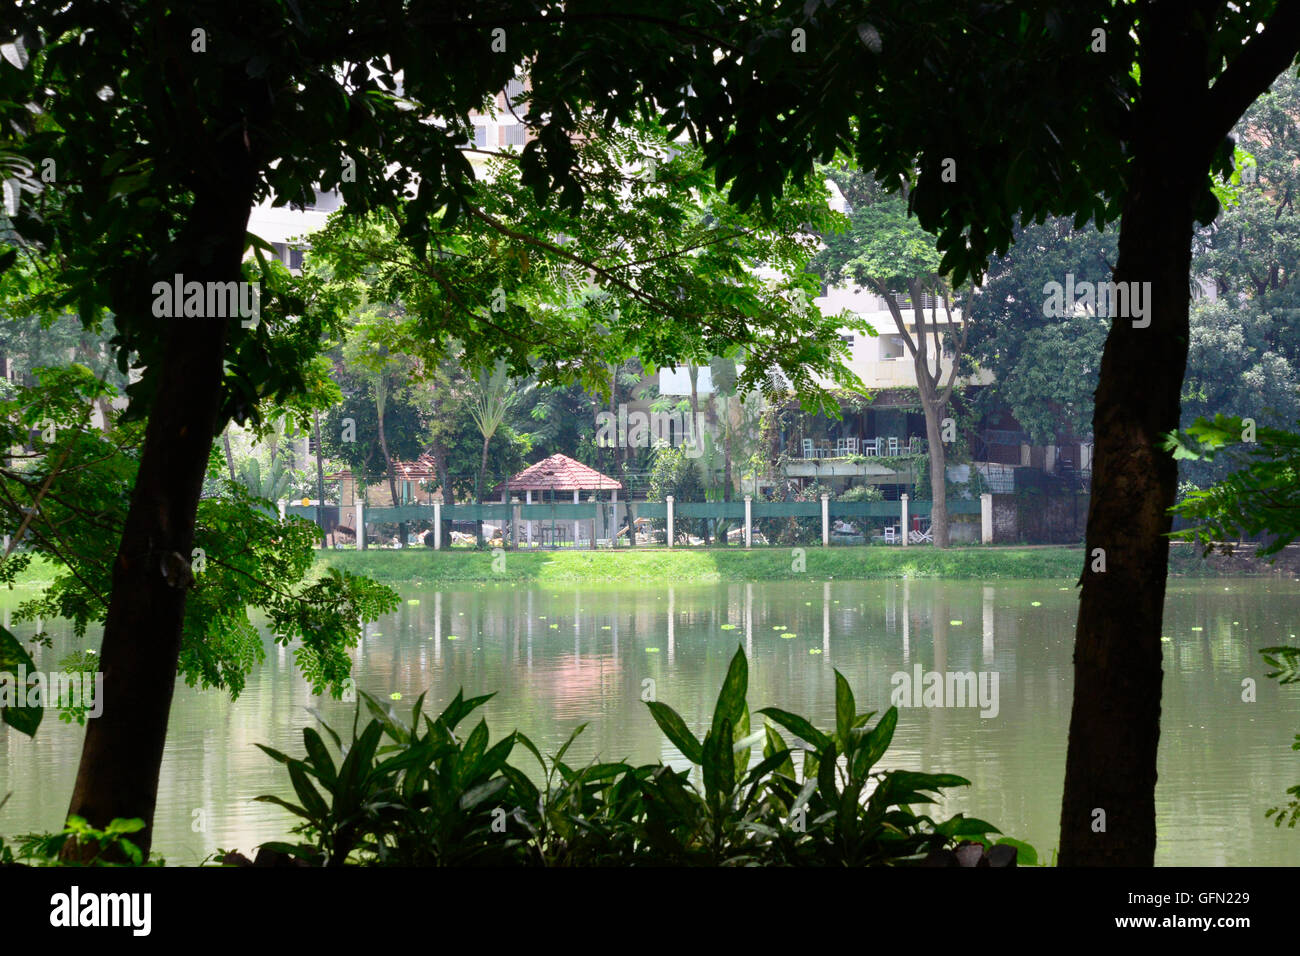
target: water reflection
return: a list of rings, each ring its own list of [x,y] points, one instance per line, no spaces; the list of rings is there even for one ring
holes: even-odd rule
[[[903,711],[888,766],[962,774],[974,783],[946,808],[967,810],[1048,851],[1055,846],[1070,699],[1072,638],[1078,592],[1065,582],[807,581],[628,589],[467,586],[457,590],[406,589],[399,610],[368,627],[354,655],[356,686],[405,711],[424,689],[437,710],[462,686],[467,694],[496,692],[484,711],[495,737],[517,726],[544,750],[555,750],[580,723],[589,723],[569,759],[682,760],[651,719],[641,697],[649,685],[702,733],[730,657],[741,644],[750,658],[750,707],[781,706],[829,727],[834,719],[832,667],[846,674],[863,709],[889,707],[893,674],[996,672],[1000,696],[996,717],[981,717],[979,707],[911,707]],[[1297,592],[1294,583],[1271,581],[1173,583],[1169,592],[1158,808],[1161,822],[1158,862],[1166,864],[1294,863],[1294,833],[1276,830],[1262,815],[1300,775],[1289,745],[1300,726],[1300,694],[1264,679],[1258,648],[1291,641]],[[350,727],[354,708],[341,701],[314,698],[294,667],[292,651],[268,642],[268,656],[235,704],[217,692],[178,687],[159,796],[157,848],[174,863],[193,863],[216,848],[241,847],[283,837],[292,820],[277,807],[251,802],[255,794],[286,791],[284,777],[254,742],[297,753],[314,705],[338,728]],[[0,816],[0,833],[57,827],[73,783],[82,730],[49,719],[33,742],[13,732],[0,734],[0,792],[14,792]],[[57,621],[37,662],[46,669],[83,644]],[[1256,679],[1258,702],[1242,701],[1242,679]],[[7,626],[21,593],[1,597]],[[35,632],[31,623],[14,628],[20,637]]]

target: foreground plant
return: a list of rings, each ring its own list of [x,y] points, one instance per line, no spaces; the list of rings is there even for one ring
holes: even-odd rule
[[[964,841],[988,844],[999,831],[989,823],[959,814],[942,821],[912,808],[936,803],[946,789],[970,784],[957,775],[874,770],[890,745],[899,715],[892,707],[869,728],[874,712],[859,713],[848,682],[836,671],[836,728],[825,734],[801,717],[776,708],[762,709],[766,724],[752,733],[747,701],[747,659],[738,648],[721,688],[707,733],[699,740],[671,706],[651,701],[650,714],[693,767],[682,771],[661,763],[635,766],[622,762],[598,762],[574,769],[563,759],[585,724],[548,760],[526,736],[515,731],[492,746],[483,720],[463,739],[454,728],[491,697],[457,698],[436,719],[422,714],[424,695],[415,704],[409,727],[372,697],[363,695],[373,719],[346,746],[327,724],[325,729],[344,758],[338,767],[318,732],[304,728],[305,759],[292,758],[266,747],[261,748],[286,766],[300,805],[272,795],[257,799],[277,803],[304,820],[295,830],[305,842],[262,845],[315,865],[371,864],[386,865],[907,865]],[[508,760],[518,743],[541,765],[541,786]],[[786,745],[778,726],[799,739],[797,748]],[[753,763],[753,750],[761,742],[762,758]],[[1033,852],[1026,845],[1003,839],[1015,848]],[[798,771],[795,766],[795,749],[803,751]]]
[[[161,858],[145,861],[142,851],[128,836],[146,828],[142,819],[114,819],[102,830],[92,827],[83,817],[71,816],[61,831],[47,834],[28,834],[20,837],[16,850],[0,838],[0,865],[63,866],[162,866],[166,864]],[[77,857],[71,860],[60,859],[63,849],[71,840],[80,848]]]

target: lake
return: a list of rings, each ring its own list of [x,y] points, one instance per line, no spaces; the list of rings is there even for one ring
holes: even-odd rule
[[[571,765],[594,758],[684,763],[649,715],[644,696],[667,702],[701,733],[736,645],[750,656],[750,709],[778,705],[828,729],[834,725],[833,667],[849,678],[861,709],[886,710],[894,693],[923,691],[932,671],[941,687],[910,701],[882,767],[954,773],[970,779],[942,808],[978,816],[1051,855],[1057,836],[1072,682],[1071,658],[1078,593],[1070,582],[808,581],[625,588],[499,586],[407,587],[399,610],[368,626],[354,655],[356,687],[393,703],[403,715],[426,688],[435,713],[462,685],[468,693],[498,692],[483,711],[496,739],[516,727],[552,753],[581,722],[589,725],[567,758]],[[1300,830],[1277,829],[1264,816],[1300,778],[1300,756],[1289,748],[1300,727],[1300,688],[1269,681],[1258,648],[1295,641],[1300,585],[1288,579],[1171,580],[1165,614],[1165,680],[1159,766],[1157,863],[1164,865],[1292,865],[1300,858]],[[292,795],[283,769],[253,745],[261,742],[294,755],[302,754],[301,728],[316,723],[307,706],[317,706],[336,729],[350,727],[353,704],[314,697],[293,664],[293,649],[276,647],[267,636],[267,656],[235,703],[221,692],[177,686],[162,774],[154,849],[172,864],[195,864],[217,848],[250,850],[257,842],[284,838],[293,821],[287,811],[251,799],[262,793]],[[0,794],[13,793],[0,815],[0,834],[59,828],[74,781],[84,730],[48,714],[34,741],[0,727]],[[77,641],[64,623],[46,623],[54,646],[34,656],[45,671],[72,650],[97,647],[97,636]],[[0,594],[5,623],[25,593]],[[1243,679],[1254,679],[1256,702],[1243,702]],[[21,639],[36,631],[29,621],[10,626]],[[520,747],[518,765],[532,761]]]

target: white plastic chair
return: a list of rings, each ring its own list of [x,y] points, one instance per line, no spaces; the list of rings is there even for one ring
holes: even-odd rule
[[[898,456],[899,452],[899,441],[897,437],[888,437],[888,456]]]
[[[803,459],[811,459],[815,457],[814,441],[810,439],[805,439],[802,441],[803,455]]]

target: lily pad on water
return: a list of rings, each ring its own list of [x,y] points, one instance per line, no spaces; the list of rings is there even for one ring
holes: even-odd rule
[[[793,639],[797,637],[796,633],[792,633],[786,632],[788,633],[783,633],[779,636],[783,639]]]
[[[648,647],[645,649],[647,653],[659,653],[660,649],[657,647]]]
[[[733,624],[722,624],[719,629],[726,630],[733,630],[737,628],[737,625]]]
[[[820,648],[809,648],[809,655],[819,655],[823,653],[823,650]]]
[[[610,630],[612,626],[608,625],[602,625],[601,628],[603,630]]]
[[[449,635],[445,638],[448,640],[454,641],[459,639],[459,637],[455,635]]]
[[[964,623],[960,620],[950,620],[949,624],[952,626],[960,626]]]
[[[395,692],[390,695],[390,700],[401,700],[403,695],[399,692]]]
[[[1042,602],[1036,601],[1032,602],[1031,601],[1031,606],[1036,607],[1040,607]]]
[[[421,602],[417,599],[408,599],[407,604],[413,606],[418,606]]]

